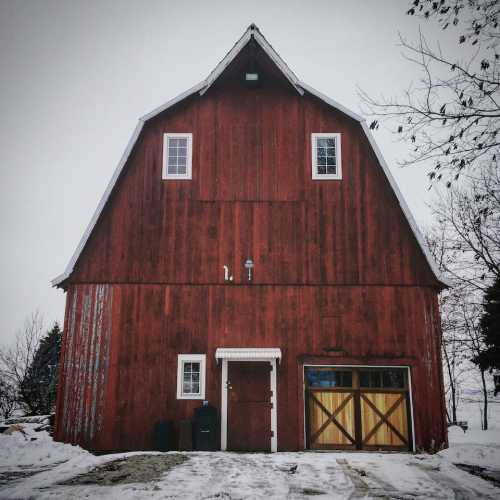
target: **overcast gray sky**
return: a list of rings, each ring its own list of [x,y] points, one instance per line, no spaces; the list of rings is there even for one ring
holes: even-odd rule
[[[282,57],[302,80],[358,113],[360,108],[356,85],[374,95],[398,95],[418,75],[414,66],[403,58],[398,44],[398,31],[413,39],[418,35],[419,21],[405,15],[406,0],[362,1],[225,1],[185,2],[161,0],[139,1],[30,1],[0,0],[0,341],[10,341],[28,314],[38,308],[48,322],[63,320],[65,293],[51,288],[49,281],[64,270],[134,129],[138,118],[206,77],[252,21],[256,24]],[[374,135],[417,221],[429,223],[427,182],[424,169],[399,169],[394,161],[406,152],[387,131],[381,130]],[[431,39],[443,35],[435,25],[424,22],[424,31]]]

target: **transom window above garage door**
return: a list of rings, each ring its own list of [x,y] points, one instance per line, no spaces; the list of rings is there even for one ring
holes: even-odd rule
[[[311,388],[323,388],[346,387],[352,387],[352,371],[341,371],[333,370],[330,368],[324,367],[326,368],[307,368],[306,373],[307,385]]]
[[[347,388],[378,389],[403,389],[408,386],[407,373],[407,369],[399,368],[362,368],[336,367],[322,366],[318,367],[308,366],[305,371],[306,386],[312,389],[331,388]]]
[[[407,370],[394,368],[396,369],[393,369],[359,370],[359,384],[361,388],[373,388],[396,389],[402,389],[407,386],[406,377]]]

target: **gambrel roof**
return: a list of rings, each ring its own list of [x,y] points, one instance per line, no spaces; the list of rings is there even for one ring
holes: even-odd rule
[[[230,64],[250,41],[254,40],[266,54],[292,86],[300,95],[309,94],[314,96],[330,106],[342,112],[360,124],[385,174],[414,235],[429,265],[437,280],[445,286],[449,286],[441,274],[428,250],[421,233],[378,147],[364,118],[357,114],[303,82],[296,76],[269,43],[255,24],[251,24],[241,37],[211,73],[201,82],[147,114],[141,117],[113,175],[81,239],[64,272],[52,281],[52,286],[61,286],[70,276],[93,230],[97,223],[135,145],[146,122],[168,109],[195,94],[202,95],[212,86]]]

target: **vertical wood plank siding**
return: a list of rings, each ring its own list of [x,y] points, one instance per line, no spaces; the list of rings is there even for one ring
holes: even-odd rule
[[[68,294],[63,346],[59,377],[57,414],[56,423],[56,437],[62,437],[66,441],[74,443],[84,443],[91,446],[96,436],[101,433],[103,426],[109,363],[109,357],[111,336],[112,306],[113,288],[108,285],[91,285],[71,290]]]
[[[215,89],[201,98],[193,98],[147,124],[125,170],[71,277],[71,282],[172,283],[223,284],[222,265],[229,264],[237,282],[244,280],[243,261],[250,255],[255,262],[255,284],[381,284],[438,286],[414,238],[395,197],[358,123],[311,97],[296,96],[289,91],[271,87],[261,91]],[[311,176],[311,132],[338,132],[342,133],[343,177],[342,181],[312,181]],[[193,179],[189,181],[161,181],[163,132],[193,132]]]
[[[65,286],[68,290],[56,434],[56,438],[97,449],[150,449],[153,425],[157,420],[189,418],[199,401],[176,401],[177,353],[207,353],[207,400],[220,405],[220,369],[213,358],[216,347],[280,347],[284,355],[278,374],[278,447],[284,450],[300,449],[304,446],[303,363],[393,365],[409,365],[411,369],[417,447],[446,442],[439,344],[438,283],[423,255],[359,123],[309,94],[300,97],[265,58],[259,59],[263,87],[250,90],[240,84],[246,56],[241,55],[203,97],[194,95],[146,123],[105,209]],[[339,181],[312,181],[311,176],[311,135],[315,131],[341,133],[343,179]],[[192,181],[161,180],[163,133],[188,132],[193,134]],[[248,284],[243,263],[250,256],[255,263],[253,283]],[[223,265],[229,265],[234,284],[224,285]]]
[[[156,421],[163,419],[181,420],[190,417],[200,401],[176,400],[176,366],[178,353],[207,353],[207,400],[220,407],[220,369],[215,362],[215,348],[220,347],[282,347],[283,358],[278,370],[278,443],[281,450],[300,450],[304,444],[302,376],[297,367],[310,363],[333,364],[410,365],[411,372],[417,447],[426,448],[446,441],[446,431],[442,408],[439,342],[439,324],[434,290],[421,287],[391,287],[369,286],[323,287],[239,286],[101,285],[81,284],[72,286],[68,296],[68,310],[62,375],[63,381],[56,435],[58,439],[97,449],[148,449],[152,447],[152,430]],[[332,347],[341,348],[341,352],[327,354]]]

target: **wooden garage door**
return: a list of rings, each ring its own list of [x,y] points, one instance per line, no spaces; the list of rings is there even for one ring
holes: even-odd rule
[[[307,444],[310,449],[354,449],[377,450],[411,450],[411,436],[409,420],[409,399],[407,370],[400,368],[360,368],[306,367],[305,373],[306,393]]]

